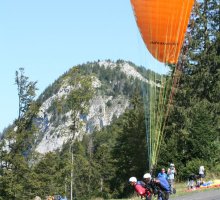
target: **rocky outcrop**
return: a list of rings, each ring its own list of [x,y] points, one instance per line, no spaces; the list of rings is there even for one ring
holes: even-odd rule
[[[72,136],[69,128],[71,124],[70,111],[66,113],[61,116],[59,116],[59,125],[55,124],[57,120],[55,116],[50,112],[48,110],[53,102],[57,99],[66,98],[73,88],[69,86],[67,80],[63,80],[62,84],[60,88],[56,94],[54,94],[44,102],[42,104],[39,112],[38,117],[35,122],[40,130],[36,134],[36,151],[43,154],[61,148],[63,144],[69,140]],[[89,113],[85,116],[78,116],[83,125],[80,131],[76,133],[75,137],[82,138],[82,135],[86,133],[91,133],[95,130],[99,130],[105,126],[109,125],[114,117],[118,118],[129,106],[129,99],[127,96],[123,95],[114,96],[110,95],[96,95],[90,102]],[[98,62],[99,66],[113,69],[119,66],[121,71],[128,77],[132,77],[148,83],[148,80],[143,77],[135,68],[128,63],[124,62],[117,64],[115,62],[105,61]],[[95,77],[94,77],[92,83],[93,87],[97,89],[102,86],[102,82]],[[60,120],[60,119],[65,119],[64,121]]]

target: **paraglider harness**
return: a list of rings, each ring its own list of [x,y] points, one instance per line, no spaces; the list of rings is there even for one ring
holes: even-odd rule
[[[142,200],[142,198],[146,199],[144,198],[149,197],[151,196],[151,191],[147,188],[145,183],[142,181],[137,181],[136,185],[134,186],[135,192],[136,190],[137,195],[141,197]]]
[[[165,178],[161,177],[156,179],[156,178],[152,176],[152,178],[149,183],[145,183],[145,186],[146,190],[150,191],[151,195],[158,196],[158,199],[161,200],[168,200],[169,198],[169,194],[171,193],[170,186],[168,182]],[[154,170],[151,170],[151,175],[153,171]]]

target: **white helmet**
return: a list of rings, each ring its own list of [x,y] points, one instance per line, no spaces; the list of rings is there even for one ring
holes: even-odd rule
[[[144,180],[145,179],[149,179],[147,178],[151,179],[151,174],[149,173],[147,173],[143,175]]]
[[[137,182],[137,178],[135,177],[130,177],[129,180],[129,182]]]
[[[174,167],[175,166],[172,162],[170,165],[170,167]]]

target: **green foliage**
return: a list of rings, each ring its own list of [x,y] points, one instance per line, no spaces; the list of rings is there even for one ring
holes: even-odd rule
[[[220,149],[219,148],[219,138],[220,134],[219,123],[219,116],[220,79],[220,72],[219,70],[220,62],[219,46],[220,48],[219,31],[219,20],[215,21],[216,17],[219,16],[219,6],[217,6],[216,1],[210,0],[204,0],[196,3],[188,31],[184,48],[187,49],[184,62],[183,73],[180,80],[179,87],[175,96],[165,131],[166,133],[160,156],[160,166],[166,165],[171,161],[176,164],[178,171],[178,178],[181,179],[185,178],[190,173],[198,173],[199,164],[205,165],[207,171],[213,170],[218,165]]]
[[[207,168],[208,164],[205,160],[204,160],[196,158],[192,160],[188,162],[187,162],[186,166],[182,168],[178,174],[178,176],[182,177],[183,179],[187,179],[190,174],[198,174],[199,170],[199,166],[204,165],[202,166],[206,166],[207,169],[208,167]]]
[[[28,77],[24,75],[24,68],[19,68],[19,73],[17,70],[16,73],[15,82],[17,86],[18,93],[19,107],[19,114],[18,118],[20,119],[25,113],[28,109],[31,103],[36,95],[36,89],[37,91],[36,84],[38,82],[34,82],[27,80],[29,79]]]
[[[65,191],[65,177],[62,177],[62,173],[61,169],[63,170],[65,169],[65,165],[63,165],[61,158],[55,153],[47,153],[40,161],[40,162],[35,165],[34,164],[33,171],[35,175],[34,180],[37,184],[35,185],[36,195],[38,195],[42,197],[46,197],[47,195],[60,194],[64,193]]]
[[[20,74],[16,71],[16,83],[18,87],[19,105],[19,113],[18,120],[15,121],[15,127],[11,127],[4,136],[0,142],[1,146],[0,153],[0,169],[0,181],[1,185],[0,190],[0,198],[13,199],[21,199],[33,197],[33,190],[31,180],[32,174],[29,165],[31,154],[31,150],[33,142],[33,132],[36,130],[33,124],[33,119],[35,118],[38,111],[38,105],[32,101],[35,95],[36,86],[35,88],[36,82],[28,82],[28,77],[24,76],[24,72],[23,69],[20,69]]]
[[[133,191],[127,183],[130,176],[135,176],[140,180],[147,169],[147,163],[149,159],[147,155],[145,115],[144,114],[143,101],[140,95],[141,81],[133,78],[128,78],[120,69],[123,60],[118,60],[113,71],[110,67],[100,66],[98,62],[88,63],[74,67],[64,74],[50,86],[46,90],[38,99],[37,103],[33,102],[35,86],[36,82],[28,82],[28,77],[24,76],[22,69],[20,74],[16,72],[16,82],[18,86],[19,103],[20,109],[19,119],[15,121],[15,126],[8,127],[0,142],[0,199],[31,199],[37,195],[43,198],[47,195],[64,194],[69,198],[71,179],[73,184],[73,194],[75,199],[90,199],[100,197],[105,199],[126,197]],[[178,172],[177,179],[182,180],[192,173],[198,173],[198,167],[203,164],[210,176],[219,175],[220,149],[220,114],[220,69],[219,5],[213,0],[203,0],[196,4],[189,28],[184,49],[188,49],[185,56],[183,71],[175,97],[170,112],[165,129],[166,135],[162,142],[157,169],[168,166],[169,162],[174,162]],[[52,113],[58,125],[67,119],[62,115],[71,110],[71,138],[60,151],[47,154],[36,158],[32,151],[32,146],[35,140],[34,135],[36,128],[33,123],[40,105],[47,99],[58,92],[63,84],[71,85],[73,89],[67,98],[55,99],[48,112]],[[77,117],[87,113],[89,101],[95,93],[91,87],[93,75],[101,81],[101,86],[96,92],[100,95],[109,95],[113,96],[124,95],[130,98],[132,106],[119,118],[115,117],[111,125],[89,135],[84,135],[82,141],[75,140],[75,135],[81,127],[82,123]],[[149,72],[142,67],[138,68],[130,62],[144,77],[148,77]],[[161,76],[157,74],[155,80],[160,82]],[[107,106],[111,106],[111,102],[107,102]]]
[[[145,125],[144,120],[143,104],[136,95],[133,99],[134,105],[134,109],[125,113],[121,120],[119,125],[120,129],[120,133],[116,139],[115,145],[112,152],[113,157],[114,161],[114,165],[116,169],[116,177],[113,179],[114,183],[114,189],[118,191],[117,196],[123,196],[128,195],[130,188],[125,184],[130,176],[136,176],[139,178],[141,178],[146,169],[147,163],[146,138],[145,140],[146,129]]]

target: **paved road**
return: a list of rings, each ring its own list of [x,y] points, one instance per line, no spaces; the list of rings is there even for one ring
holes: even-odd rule
[[[209,190],[193,193],[189,193],[183,196],[174,198],[170,198],[170,200],[220,200],[220,189],[215,189],[217,190]]]

